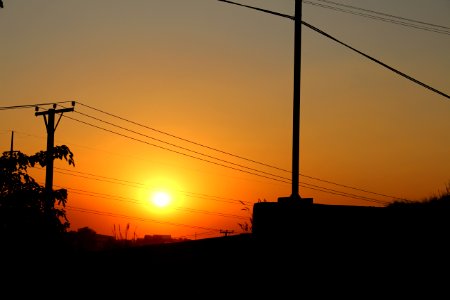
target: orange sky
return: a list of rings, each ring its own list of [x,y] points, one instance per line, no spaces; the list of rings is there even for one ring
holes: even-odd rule
[[[67,144],[75,155],[75,168],[58,161],[55,165],[54,185],[69,188],[68,214],[73,230],[87,225],[102,234],[112,234],[114,225],[124,228],[129,222],[131,230],[141,237],[145,234],[170,234],[175,237],[218,237],[221,229],[242,232],[238,224],[249,220],[250,213],[240,201],[250,208],[258,199],[276,202],[278,197],[291,195],[290,174],[292,154],[293,21],[283,18],[212,0],[130,1],[47,1],[5,0],[5,8],[0,10],[0,106],[7,106],[76,100],[75,112],[63,115],[127,136],[122,136],[63,117],[56,131],[55,144]],[[300,170],[300,196],[314,198],[314,203],[368,205],[392,201],[392,197],[422,199],[442,191],[450,179],[450,104],[449,100],[390,71],[352,51],[304,27],[302,50]],[[303,6],[303,20],[368,54],[445,93],[450,93],[450,35],[412,28],[319,7],[305,2]],[[42,117],[35,117],[33,108],[0,111],[0,150],[9,150],[11,131],[15,131],[14,147],[28,155],[46,148],[46,132]],[[432,2],[403,0],[384,1],[343,1],[335,2],[447,27],[448,33],[450,4],[444,0]],[[240,2],[294,15],[294,0]],[[152,191],[166,189],[172,195],[172,203],[167,209],[157,209],[148,203]],[[32,170],[38,181],[44,182],[44,170]],[[357,197],[340,196],[336,193],[350,193]],[[344,186],[371,191],[367,193]]]

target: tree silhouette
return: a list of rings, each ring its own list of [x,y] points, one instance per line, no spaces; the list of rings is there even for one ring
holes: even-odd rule
[[[67,189],[53,190],[50,199],[46,193],[45,187],[37,183],[35,179],[28,174],[28,169],[38,165],[45,168],[46,164],[47,151],[42,151],[30,156],[26,155],[19,151],[6,151],[0,158],[0,237],[4,243],[10,247],[39,247],[44,248],[62,240],[63,235],[70,226],[64,209],[67,201]],[[53,159],[65,159],[69,165],[74,165],[73,154],[67,146],[63,145],[54,147],[53,154]]]

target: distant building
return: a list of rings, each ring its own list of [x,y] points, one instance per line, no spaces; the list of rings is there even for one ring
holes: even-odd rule
[[[88,227],[84,227],[74,231],[70,231],[68,237],[69,237],[69,241],[72,247],[77,250],[86,251],[96,251],[103,250],[109,247],[114,244],[115,240],[113,236],[98,234],[92,229]]]
[[[173,239],[171,235],[162,235],[157,234],[153,235],[145,235],[144,238],[138,238],[136,241],[136,245],[145,245],[160,244],[177,242],[189,240],[190,239],[180,238],[174,238]]]

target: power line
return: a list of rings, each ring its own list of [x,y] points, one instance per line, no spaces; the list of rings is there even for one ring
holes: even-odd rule
[[[18,109],[29,108],[33,108],[37,106],[44,106],[57,104],[61,104],[70,102],[74,102],[72,101],[60,101],[60,102],[42,103],[32,104],[20,105],[12,106],[8,106],[0,107],[0,110],[5,110]]]
[[[404,73],[384,63],[379,60],[374,58],[351,46],[347,44],[328,34],[314,26],[302,21],[302,24],[311,29],[325,36],[346,47],[354,51],[375,62],[392,71],[403,77],[408,79],[413,82],[422,86],[428,89],[449,99],[450,99],[449,95],[430,86]]]
[[[198,213],[210,215],[216,215],[218,216],[231,218],[238,219],[248,220],[248,218],[246,215],[245,217],[240,215],[230,214],[218,212],[216,212],[205,210],[191,208],[185,207],[175,207],[174,209],[182,211],[190,212],[194,213]]]
[[[347,7],[351,7],[355,9],[363,10],[364,11],[369,11],[381,15],[389,16],[403,20],[407,20],[413,22],[430,25],[431,26],[440,27],[438,28],[433,28],[422,25],[411,24],[404,21],[400,21],[379,16],[373,15],[367,13],[357,12],[347,9],[332,6],[324,4],[316,3],[309,1],[303,0],[304,3],[320,7],[351,14],[359,16],[377,20],[395,24],[400,25],[407,27],[443,34],[450,35],[450,31],[443,29],[439,28],[445,28],[450,29],[444,26],[436,25],[409,19],[394,16],[386,14],[368,10],[340,4],[335,3],[336,5],[341,5]],[[329,3],[334,3],[330,1],[316,0],[321,1]]]
[[[325,192],[324,189],[328,190],[329,193],[339,195],[343,195],[351,197],[358,199],[365,198],[362,200],[367,200],[378,203],[380,201],[375,199],[361,196],[343,192],[312,185],[305,186],[309,184],[305,183],[303,186],[311,189],[315,189],[320,191]],[[376,194],[377,195],[397,199],[403,199],[394,196],[384,195],[386,194],[377,193],[366,190],[348,186],[314,177],[306,175],[300,174],[302,176],[312,179],[344,187],[368,193]],[[99,176],[104,178],[102,179],[110,179],[115,181],[102,180],[103,181],[131,186],[130,184],[137,184],[135,183],[129,182],[122,180],[120,180],[113,178],[108,178],[104,176]],[[269,173],[254,169],[251,169],[260,172],[265,173],[272,176],[278,177],[285,180],[290,180],[284,177]],[[83,113],[79,113],[97,120],[102,121],[101,119],[93,117]],[[127,130],[127,129],[112,123],[106,122],[111,125]],[[100,180],[101,179],[88,177],[80,176],[79,177],[96,180]],[[76,171],[65,169],[65,170],[70,172],[81,173]],[[85,174],[92,176],[98,176],[98,175],[86,173]],[[75,120],[86,124],[88,123],[79,120]],[[234,163],[223,160],[225,162],[233,164]],[[137,132],[131,131],[137,134],[141,134]],[[289,171],[278,168],[284,171],[288,172]],[[100,127],[93,125],[94,127],[100,128]],[[121,183],[115,182],[117,181],[121,181]],[[141,125],[141,124],[134,122],[136,124]],[[127,119],[119,117],[124,120]],[[239,202],[243,203],[240,199]],[[178,145],[170,144],[174,146]],[[106,112],[101,111],[105,114]],[[72,120],[73,118],[68,117]],[[25,106],[24,104],[20,106]],[[244,166],[243,166],[245,168],[249,168]],[[272,177],[268,179],[273,179]],[[289,182],[281,181],[287,183]],[[103,127],[102,129],[106,130]],[[88,124],[92,126],[92,124]],[[156,145],[150,144],[154,146]],[[140,185],[142,184],[137,183]],[[198,152],[197,153],[202,154]],[[169,150],[171,149],[166,149]],[[386,202],[381,202],[384,203]]]
[[[280,176],[270,173],[249,167],[226,160],[222,159],[206,154],[178,145],[158,139],[148,135],[132,130],[98,118],[89,115],[81,112],[77,112],[77,113],[101,122],[135,134],[154,140],[161,143],[193,153],[206,157],[210,158],[239,167],[264,174],[280,178],[285,180],[285,177]]]
[[[68,169],[60,168],[56,168],[54,169],[69,171],[68,173],[59,171],[55,171],[60,174],[73,176],[81,178],[89,179],[106,182],[114,184],[124,185],[136,188],[145,189],[146,185],[138,182],[130,181],[126,181],[125,182],[130,184],[123,184],[119,181],[124,181],[116,178],[108,177],[97,175],[90,173],[80,172],[74,171]],[[253,202],[216,196],[205,194],[199,193],[180,190],[172,190],[175,192],[179,192],[189,197],[208,200],[233,204],[249,205],[254,203]],[[120,197],[126,199],[125,197],[117,196],[113,195],[80,190],[71,188],[73,190],[90,193],[95,193],[101,195],[105,195],[115,197]],[[78,174],[88,174],[91,176],[97,176],[100,178],[87,177],[89,176],[76,175]],[[44,168],[34,167],[36,169],[40,170],[44,170]],[[76,174],[69,173],[75,172]]]
[[[209,231],[199,233],[195,233],[193,234],[180,236],[179,238],[187,238],[191,237],[192,238],[197,239],[198,236],[210,235],[214,235],[215,236],[216,234],[213,233],[216,231],[211,230]]]
[[[386,204],[387,202],[371,198],[353,194],[340,191],[306,183],[302,183],[300,186],[311,189],[331,194],[349,197],[356,199],[378,203]],[[78,177],[94,180],[107,182],[115,184],[119,184],[134,187],[143,187],[143,184],[104,176],[97,175],[90,173],[80,172],[67,169],[56,168],[54,169],[58,169],[76,173],[81,174],[85,174],[91,176],[96,176],[102,179],[89,177],[79,175]],[[352,189],[385,197],[397,199],[402,199],[394,196],[390,196],[385,194],[377,193],[366,190],[348,186],[314,177],[300,174],[302,176],[312,179]],[[267,174],[278,177],[288,181],[280,181],[288,184],[289,179],[288,178],[269,173]],[[206,197],[211,197],[211,196],[203,194],[203,196],[197,193],[197,198]],[[232,201],[237,201],[245,205],[246,201],[238,200],[233,199]],[[55,172],[74,176],[76,176],[72,174],[68,174],[63,172],[56,171]],[[94,125],[89,123],[89,125],[105,130],[105,129]],[[210,162],[210,161],[194,157],[195,158],[205,161]],[[87,124],[87,122],[76,120],[77,121]],[[191,192],[183,192],[192,197],[192,195],[187,194]],[[250,174],[259,176],[259,174],[250,173]],[[146,142],[133,138],[134,139],[140,141],[145,143]],[[220,164],[219,165],[226,167],[230,167]],[[259,172],[264,172],[259,170],[258,170],[254,169]],[[268,178],[267,175],[262,177]],[[179,153],[179,154],[187,155],[183,153]],[[237,169],[241,171],[246,171],[244,170]],[[135,184],[139,185],[140,186],[135,186]],[[222,200],[215,200],[218,201],[224,201]],[[113,133],[113,131],[107,130]],[[123,135],[124,136],[130,138],[130,137]],[[70,119],[74,119],[69,117],[68,117]],[[170,151],[170,149],[165,149]],[[274,178],[269,178],[274,180]],[[116,125],[111,123],[109,124]]]
[[[330,194],[352,198],[354,199],[367,201],[385,205],[389,203],[389,202],[376,199],[372,198],[345,192],[308,183],[300,183],[300,186],[310,189]],[[252,202],[244,201],[202,194],[183,191],[179,191],[187,196],[217,201],[230,203],[235,204],[238,202],[243,205],[255,204]],[[113,180],[115,181],[100,179],[105,176],[96,175],[89,173],[85,173],[94,176],[98,176],[101,178],[94,178],[57,171],[57,173],[83,178],[101,181],[107,182],[115,184],[122,184],[120,179],[113,178],[109,177],[104,177]],[[125,185],[138,188],[142,188],[146,185],[136,182],[126,181],[133,185],[125,184]],[[68,169],[58,168],[58,169],[62,170],[73,171]],[[81,174],[86,174],[83,172],[75,172]],[[189,195],[191,194],[195,196]]]
[[[218,1],[236,5],[239,6],[249,8],[263,12],[279,16],[283,17],[292,18],[294,17],[281,13],[272,11],[265,9],[260,8],[247,5],[226,0],[218,0]]]
[[[78,189],[66,187],[55,185],[61,188],[67,189],[73,193],[86,196],[102,198],[115,201],[124,202],[141,205],[144,204],[143,202],[132,198],[114,195],[103,193],[94,192]],[[187,212],[205,214],[237,219],[249,219],[247,217],[240,215],[225,213],[207,210],[196,209],[187,207],[178,206],[173,208],[176,210],[183,211]]]
[[[314,190],[319,191],[330,194],[348,197],[353,199],[362,200],[385,205],[389,203],[389,202],[384,201],[368,197],[353,194],[328,188],[307,183],[300,183],[299,186]],[[58,173],[84,178],[107,182],[135,187],[138,187],[136,186],[122,183],[98,178],[94,178],[78,175],[56,171]],[[240,203],[245,205],[245,202],[237,199]],[[260,174],[252,174],[258,176]],[[141,185],[140,183],[136,183],[137,185]],[[287,177],[286,180],[290,180]],[[289,183],[288,181],[284,183]],[[121,180],[115,179],[119,181]]]
[[[332,189],[319,186],[305,183],[300,183],[299,185],[305,188],[306,188],[330,194],[336,195],[343,196],[355,199],[367,201],[380,204],[387,205],[389,202],[376,199],[357,195],[345,192],[343,192]]]
[[[290,184],[291,183],[288,178],[286,178],[276,175],[272,175],[283,179],[279,179],[244,170],[219,163],[201,158],[188,154],[184,153],[171,149],[157,145],[132,137],[101,127],[96,125],[73,118],[68,116],[64,116],[70,119],[105,131],[140,142],[179,154],[217,165],[235,170],[249,174],[269,179],[281,182]],[[367,197],[355,195],[326,188],[322,189],[333,191],[336,193],[340,193],[340,195],[346,195],[353,198],[368,201],[379,203],[388,203],[383,201]],[[317,189],[318,187],[313,185],[309,185],[311,189]],[[305,186],[305,184],[299,186]]]
[[[108,199],[122,199],[123,201],[130,202],[133,200],[132,204],[133,203],[137,203],[135,204],[141,203],[136,200],[128,197],[126,197],[115,195],[104,193],[102,193],[80,189],[72,188],[59,185],[54,185],[60,188],[66,189],[72,192],[77,194],[90,196]]]
[[[434,24],[421,21],[408,18],[401,17],[390,14],[385,13],[367,9],[362,8],[354,6],[343,4],[327,0],[314,0],[317,1],[323,2],[335,5],[363,11],[376,14],[394,18],[398,19],[415,23],[437,27],[450,30],[450,28],[445,26],[439,25]],[[311,4],[310,1],[302,0],[302,1],[306,3]]]
[[[215,148],[184,138],[150,127],[128,119],[123,117],[118,116],[100,109],[78,102],[76,103],[80,105],[96,111],[113,117],[132,124],[166,135],[186,142],[190,143],[212,150],[234,157],[250,162],[282,171],[287,173],[291,173],[291,171],[275,166],[271,165],[251,159],[247,158],[225,151]],[[376,195],[394,199],[403,200],[403,198],[370,191],[366,189],[359,188],[353,187],[335,182],[318,178],[300,173],[299,175],[303,177],[331,184],[338,186]],[[75,111],[79,114],[81,112]],[[286,180],[287,178],[282,177]]]
[[[119,218],[135,220],[139,221],[150,222],[168,225],[175,226],[186,227],[196,229],[208,230],[220,232],[220,229],[209,227],[190,225],[179,223],[163,221],[147,218],[136,217],[108,212],[89,209],[82,208],[71,206],[65,206],[68,210],[81,212],[94,214],[104,216],[114,217]]]
[[[165,150],[178,154],[196,159],[202,161],[221,166],[241,172],[261,177],[281,182],[290,183],[283,180],[271,177],[256,173],[230,166],[219,163],[205,159],[188,154],[165,147],[147,142],[133,137],[128,136],[124,134],[92,124],[88,122],[82,121],[68,116],[64,116],[64,117],[95,128],[120,136],[133,140],[159,148]],[[280,177],[279,175],[275,177]]]
[[[291,171],[261,162],[251,159],[247,158],[228,152],[200,143],[168,133],[164,131],[153,128],[136,122],[107,112],[79,102],[76,103],[96,111],[113,117],[132,124],[145,128],[164,135],[186,142],[211,150],[224,154],[237,158],[268,167],[282,171],[288,172],[290,173]]]
[[[66,187],[66,189],[76,194],[94,197],[98,197],[116,201],[129,203],[141,205],[146,203],[132,198],[112,195],[103,193],[99,193],[76,189]],[[210,215],[214,215],[224,217],[239,219],[246,219],[248,218],[240,215],[224,213],[220,212],[211,211],[178,206],[173,208],[176,210],[183,211],[194,213],[198,213]],[[63,188],[65,187],[59,186]]]
[[[346,185],[318,178],[306,175],[299,174],[301,176],[315,180],[322,182],[327,183],[338,186],[350,189],[367,193],[371,194],[399,200],[406,200],[406,199],[395,196],[385,194],[371,191],[365,189],[353,187]]]
[[[108,194],[85,191],[78,189],[68,188],[64,188],[76,194],[93,197],[98,197],[106,199],[115,201],[124,202],[140,205],[145,204],[144,202],[134,199],[126,197],[112,195]],[[219,216],[224,217],[238,219],[248,219],[248,218],[240,215],[218,212],[214,211],[197,209],[186,207],[177,206],[172,208],[176,210],[193,213],[198,213],[202,214]]]
[[[302,20],[300,20],[302,24],[311,29],[329,38],[350,49],[377,63],[394,72],[426,88],[447,98],[450,99],[450,96],[445,93],[434,88],[406,74],[384,63],[379,60],[372,57],[360,51],[337,39],[314,26],[307,23]],[[245,5],[238,3],[230,1],[222,0],[217,1],[225,2],[257,10],[284,17],[295,21],[296,17],[288,15],[262,9],[256,7]]]
[[[88,175],[94,177],[101,178],[97,180],[99,180],[114,183],[124,183],[134,187],[136,186],[139,187],[145,187],[145,184],[133,181],[126,180],[110,177],[98,175],[92,173],[76,171],[65,168],[62,168],[54,167],[54,169],[71,172],[73,173],[80,174]],[[92,179],[97,179],[95,178],[85,177],[83,176],[78,176],[80,177]],[[64,174],[68,174],[66,173],[60,172],[60,173]]]

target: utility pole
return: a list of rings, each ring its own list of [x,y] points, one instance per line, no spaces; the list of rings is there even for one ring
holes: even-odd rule
[[[11,139],[10,152],[10,156],[12,157],[14,150],[14,145],[13,147],[14,143],[14,131],[12,131],[11,134]]]
[[[56,104],[53,105],[53,108],[46,111],[39,112],[39,107],[35,107],[35,116],[43,116],[47,132],[47,145],[46,168],[45,192],[48,201],[46,205],[52,206],[53,202],[53,169],[54,155],[53,151],[54,147],[54,137],[55,131],[59,123],[64,112],[69,112],[74,111],[75,101],[72,101],[72,107],[70,108],[56,109]],[[55,114],[60,114],[58,120],[55,125]]]
[[[301,44],[302,34],[302,0],[295,0],[295,15],[294,17],[280,13],[264,9],[238,3],[226,0],[217,0],[219,1],[228,3],[253,9],[267,13],[291,19],[295,21],[294,34],[294,78],[293,101],[293,127],[292,150],[292,188],[291,195],[287,197],[279,197],[278,202],[291,202],[294,200],[301,200],[305,203],[312,203],[312,198],[301,198],[299,192],[300,157],[300,98],[301,68],[301,50],[302,42]]]
[[[10,147],[10,151],[4,151],[3,153],[5,156],[8,152],[11,159],[13,157],[13,153],[18,151],[14,151],[14,131],[11,131],[11,138]]]
[[[11,139],[10,152],[11,157],[13,152],[14,136],[14,131],[12,131],[11,134]]]
[[[293,131],[292,154],[292,187],[291,200],[296,200],[301,198],[299,194],[299,172],[300,162],[299,155],[300,147],[299,149],[300,135],[300,99],[301,69],[301,48],[302,30],[301,26],[302,10],[302,0],[295,0],[295,17],[294,50],[294,80],[293,103]]]

